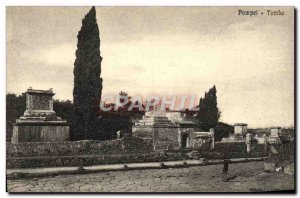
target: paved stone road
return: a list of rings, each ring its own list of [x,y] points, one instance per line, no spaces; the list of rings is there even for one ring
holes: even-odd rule
[[[108,172],[90,174],[74,175],[61,175],[53,177],[35,178],[20,180],[7,180],[7,190],[10,192],[171,192],[229,192],[279,190],[290,190],[294,189],[294,177],[289,175],[285,175],[281,173],[267,173],[263,172],[263,162],[252,162],[248,163],[229,164],[229,176],[237,176],[226,183],[222,181],[222,165],[200,166],[185,168],[155,169]]]

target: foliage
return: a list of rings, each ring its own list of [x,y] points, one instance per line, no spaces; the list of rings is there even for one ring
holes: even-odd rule
[[[111,139],[116,138],[116,134],[118,130],[119,131],[127,133],[131,133],[134,122],[142,118],[142,115],[144,115],[144,111],[139,111],[139,109],[135,107],[130,111],[128,110],[132,104],[133,102],[138,105],[138,101],[131,101],[132,97],[127,94],[129,93],[122,91],[119,94],[120,98],[117,104],[112,103],[104,105],[107,107],[112,107],[111,111],[100,111],[101,120],[100,118],[98,121],[98,133],[103,135],[99,138],[101,139]],[[125,105],[125,103],[126,97],[128,101]],[[117,106],[117,108],[115,112],[114,107]]]
[[[101,70],[101,64],[102,58],[100,55],[100,44],[99,31],[96,19],[96,10],[93,6],[89,12],[82,21],[82,26],[77,36],[78,40],[77,44],[76,59],[74,65],[74,87],[73,91],[74,113],[74,123],[72,132],[73,138],[78,139],[93,139],[97,136],[96,132],[98,116],[99,103],[101,98],[102,86],[102,78],[100,78]]]
[[[234,127],[228,124],[222,122],[218,122],[218,123],[214,129],[215,129],[215,141],[221,141],[223,137],[228,137],[229,135],[229,134],[233,133],[234,129]]]
[[[69,100],[63,101],[65,100],[59,101],[61,100],[54,100],[53,103],[53,108],[56,113],[57,116],[62,118],[70,122],[71,123],[74,116],[74,111],[72,102]]]
[[[218,109],[217,104],[216,87],[214,86],[207,92],[205,92],[205,97],[200,99],[199,106],[198,119],[200,127],[205,130],[209,130],[211,128],[215,128],[218,122],[219,116],[220,118],[220,113]]]
[[[131,132],[131,127],[135,121],[140,120],[144,112],[130,112],[126,111],[122,107],[118,111],[100,112],[100,115],[98,119],[96,119],[95,123],[97,127],[95,130],[96,131],[94,139],[100,140],[104,140],[115,139],[117,135],[117,131],[121,130],[123,132]],[[10,93],[6,95],[6,104],[7,102],[6,111],[6,122],[7,140],[9,141],[12,136],[13,124],[19,117],[23,115],[26,108],[26,97],[25,93],[21,95],[11,94]],[[69,100],[54,100],[53,105],[54,110],[57,116],[67,121],[71,124],[71,135],[75,133],[72,133],[73,132],[76,120],[75,119],[73,103]],[[72,136],[71,136],[71,141],[77,138]]]
[[[8,142],[11,139],[13,131],[13,123],[15,123],[16,119],[23,115],[23,114],[26,109],[26,97],[25,93],[18,95],[10,93],[9,92],[6,96],[6,138]]]

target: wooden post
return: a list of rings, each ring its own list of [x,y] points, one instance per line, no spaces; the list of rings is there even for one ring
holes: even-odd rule
[[[228,177],[227,179],[228,174],[227,176],[229,165],[229,160],[224,160],[223,173],[223,181],[226,182],[228,181]]]

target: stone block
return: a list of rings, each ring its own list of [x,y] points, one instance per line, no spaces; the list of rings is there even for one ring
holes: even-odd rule
[[[66,120],[62,120],[61,118],[57,117],[55,111],[53,111],[53,101],[52,97],[54,94],[52,89],[46,90],[34,90],[31,88],[29,88],[26,93],[26,110],[23,116],[16,120],[16,123],[13,124],[13,133],[11,141],[12,143],[29,142],[46,142],[65,141],[69,140],[69,133],[70,129],[69,125]]]

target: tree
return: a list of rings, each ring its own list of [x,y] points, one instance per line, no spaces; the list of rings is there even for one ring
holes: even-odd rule
[[[8,93],[6,96],[6,137],[7,141],[10,141],[13,131],[13,123],[15,123],[18,118],[23,115],[26,109],[26,95],[25,93],[21,93],[23,94],[17,96],[16,94]]]
[[[215,136],[214,134],[215,141],[220,141],[225,137],[229,137],[229,134],[233,133],[234,129],[234,127],[226,123],[220,122],[218,122],[218,123],[214,129],[215,129]]]
[[[67,120],[69,123],[73,124],[73,120],[74,116],[73,110],[74,110],[72,102],[69,100],[63,101],[65,100],[59,101],[61,100],[55,100],[54,99],[53,104],[54,112],[55,110],[57,116],[62,118],[63,119]]]
[[[219,116],[220,118],[220,113],[218,109],[217,104],[216,87],[214,86],[207,92],[205,92],[205,97],[200,99],[199,106],[198,119],[200,127],[205,130],[209,130],[211,128],[215,128],[218,122]]]
[[[91,9],[82,21],[82,26],[78,34],[77,38],[78,38],[76,54],[76,59],[74,65],[74,87],[73,91],[74,115],[75,122],[72,130],[73,134],[72,135],[74,139],[93,139],[97,136],[96,132],[97,124],[97,114],[99,107],[99,103],[101,99],[102,87],[102,78],[100,78],[101,70],[101,64],[102,58],[100,55],[100,44],[99,31],[96,19],[96,11],[94,6]]]
[[[117,105],[119,106],[118,109],[118,111],[127,111],[132,102],[130,101],[131,99],[130,95],[129,97],[128,94],[129,93],[122,91],[120,92],[119,93],[119,100]]]

